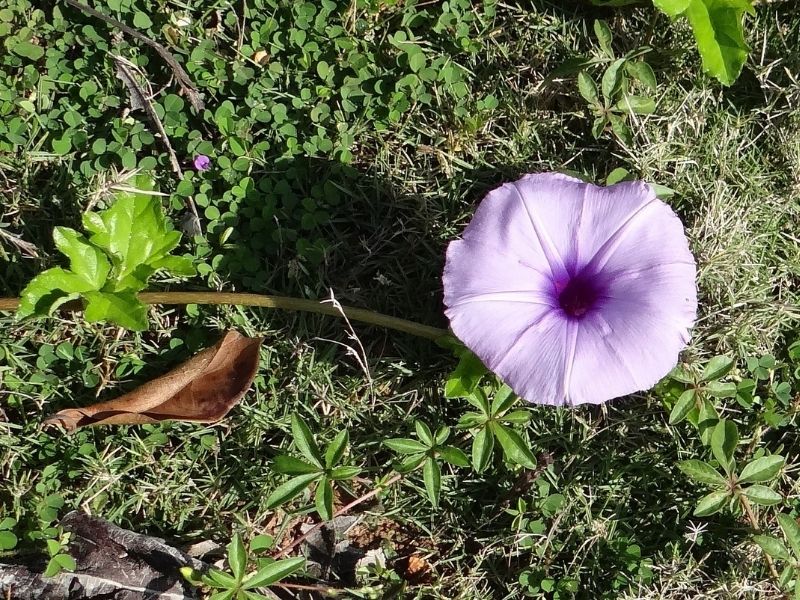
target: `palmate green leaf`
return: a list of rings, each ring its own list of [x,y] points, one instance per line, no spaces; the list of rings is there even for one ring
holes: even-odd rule
[[[796,558],[800,561],[800,526],[794,518],[787,514],[781,513],[777,515],[778,522]]]
[[[272,585],[302,568],[305,564],[305,558],[300,557],[284,559],[275,561],[261,568],[255,573],[245,580],[243,585],[244,589],[250,589]]]
[[[530,469],[536,468],[536,460],[531,451],[516,431],[497,422],[492,422],[490,425],[492,432],[502,448],[507,459],[511,462]]]
[[[742,493],[753,503],[765,506],[770,506],[782,502],[783,498],[779,493],[766,486],[755,484],[743,489]]]
[[[178,244],[181,234],[173,229],[164,214],[159,197],[146,193],[152,189],[152,181],[146,176],[139,175],[135,179],[135,187],[125,192],[119,192],[114,203],[106,210],[99,213],[86,213],[83,220],[84,226],[90,233],[89,241],[106,252],[111,257],[114,269],[107,291],[126,290],[138,291],[144,288],[150,275],[160,268],[178,265],[181,270],[186,268],[185,261],[162,262]]]
[[[474,470],[478,473],[482,473],[489,465],[493,453],[495,437],[487,427],[483,427],[478,432],[473,440],[472,449],[472,463]]]
[[[709,464],[699,460],[691,459],[678,463],[678,468],[684,473],[696,481],[706,484],[720,486],[726,484],[726,478]]]
[[[731,85],[737,78],[748,55],[749,48],[745,42],[742,23],[742,18],[745,12],[754,13],[750,0],[691,0],[684,13],[690,22],[702,59],[704,69],[726,86]]]
[[[790,560],[790,555],[788,550],[781,540],[771,536],[761,535],[753,535],[753,541],[760,546],[765,553],[773,558],[784,560]]]
[[[495,394],[490,407],[491,415],[497,417],[504,414],[507,411],[515,404],[518,398],[511,388],[508,385],[504,384]]]
[[[136,331],[147,330],[147,307],[137,297],[134,291],[120,291],[112,293],[97,291],[91,291],[83,294],[85,300],[84,317],[89,322],[112,322],[124,328]]]
[[[708,516],[717,512],[722,508],[730,497],[729,491],[714,491],[702,498],[695,509],[694,515],[699,517]]]
[[[424,444],[428,447],[433,447],[435,444],[434,437],[428,425],[423,422],[417,419],[414,423],[416,433],[420,440]]]
[[[486,374],[487,370],[481,361],[472,352],[466,351],[461,356],[458,364],[456,368],[446,381],[445,388],[445,397],[449,398],[462,397],[468,396],[474,392],[482,377]]]
[[[772,455],[758,458],[745,465],[738,478],[740,483],[745,483],[764,482],[773,479],[784,465],[785,459],[779,455]]]
[[[297,476],[284,483],[273,491],[267,499],[266,504],[266,508],[270,509],[278,506],[290,500],[301,493],[308,485],[322,476],[322,473],[312,473]]]

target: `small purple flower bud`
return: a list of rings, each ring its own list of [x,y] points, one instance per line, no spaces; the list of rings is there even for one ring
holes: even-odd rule
[[[211,165],[211,161],[209,157],[204,155],[197,155],[194,159],[193,163],[195,168],[199,171],[204,171],[209,169]]]

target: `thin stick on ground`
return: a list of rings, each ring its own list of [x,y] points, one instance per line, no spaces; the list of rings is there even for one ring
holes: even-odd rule
[[[331,521],[337,517],[344,515],[353,508],[372,498],[403,477],[402,473],[397,473],[388,480],[371,491],[363,495],[336,511],[332,517]],[[274,557],[278,558],[285,555],[308,539],[315,532],[325,526],[328,521],[320,521],[303,534],[295,539],[275,553]]]
[[[336,307],[313,300],[289,297],[228,292],[177,292],[145,292],[138,294],[139,300],[146,304],[182,305],[191,304],[218,305],[234,305],[280,309],[284,310],[309,312],[339,317],[344,314],[351,320],[396,330],[427,339],[436,340],[448,335],[449,331],[425,325],[412,321],[379,313],[366,309],[344,306]],[[0,298],[0,311],[15,311],[19,304],[19,298]],[[80,309],[80,304],[71,304],[70,307]],[[60,308],[68,308],[67,303]]]

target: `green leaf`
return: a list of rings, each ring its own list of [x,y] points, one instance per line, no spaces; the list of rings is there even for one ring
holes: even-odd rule
[[[434,436],[434,440],[435,446],[443,445],[449,437],[451,431],[449,427],[443,426],[436,430],[436,432]]]
[[[445,397],[449,398],[462,397],[468,396],[474,392],[482,377],[486,374],[487,370],[483,364],[473,353],[466,351],[461,355],[458,365],[446,382],[445,387]]]
[[[320,517],[324,520],[328,521],[333,518],[333,491],[331,483],[327,477],[324,477],[318,482],[315,497],[315,507]]]
[[[432,458],[428,456],[423,468],[423,477],[428,497],[434,508],[438,507],[441,484],[441,471],[437,462]]]
[[[0,530],[9,530],[15,527],[17,523],[16,519],[9,517],[4,517],[0,522]]]
[[[490,410],[492,415],[496,417],[502,415],[514,405],[518,398],[511,388],[505,384],[496,392],[492,401]]]
[[[233,537],[227,548],[227,559],[232,572],[237,581],[241,581],[245,574],[247,566],[247,554],[241,538],[237,532]]]
[[[136,27],[142,29],[147,29],[153,26],[152,20],[150,18],[147,14],[143,12],[137,11],[134,15],[133,22]]]
[[[727,382],[711,381],[704,386],[705,391],[711,396],[719,398],[731,398],[736,396],[737,390],[736,384],[731,382]]]
[[[787,514],[781,513],[777,515],[778,522],[795,556],[795,558],[800,559],[800,526],[794,518]]]
[[[530,469],[536,468],[536,460],[531,451],[516,431],[497,422],[491,422],[490,426],[494,435],[502,448],[507,459],[511,462]]]
[[[601,83],[602,94],[606,99],[608,103],[613,102],[614,96],[619,86],[620,80],[620,70],[625,62],[625,59],[617,59],[607,68],[603,75]]]
[[[71,556],[67,554],[59,554],[54,557],[54,559],[60,566],[64,570],[72,572],[76,571],[77,565],[75,559]]]
[[[146,330],[148,326],[147,315],[147,307],[137,297],[134,291],[126,291],[111,293],[94,291],[84,293],[85,303],[84,317],[89,322],[96,322],[109,321],[125,328],[137,331]]]
[[[218,591],[209,596],[208,600],[233,600],[235,594],[237,593],[235,589],[229,589],[222,591]]]
[[[58,250],[69,258],[71,271],[86,281],[90,289],[97,290],[101,289],[105,282],[111,268],[109,261],[105,254],[98,248],[89,243],[85,237],[74,230],[66,227],[55,227],[53,234],[53,239]]]
[[[18,540],[17,536],[11,531],[4,530],[0,532],[0,550],[4,551],[7,550],[11,550],[17,546]]]
[[[740,483],[766,482],[774,478],[783,466],[785,461],[783,457],[779,455],[771,455],[755,459],[747,464],[742,470],[738,478]]]
[[[735,365],[735,361],[731,358],[726,356],[714,356],[705,366],[699,380],[701,382],[706,382],[718,379],[729,373]]]
[[[325,456],[325,464],[327,468],[331,468],[335,465],[339,463],[345,452],[349,441],[349,434],[347,428],[338,433],[332,441],[327,445]]]
[[[266,508],[270,509],[278,506],[290,500],[301,493],[312,482],[322,477],[320,473],[313,473],[298,476],[291,479],[274,490],[267,499],[266,504]]]
[[[196,274],[196,269],[192,259],[188,257],[178,256],[167,256],[161,259],[155,260],[152,264],[154,271],[164,270],[175,276],[192,276]]]
[[[284,559],[275,561],[261,568],[254,574],[244,581],[244,589],[250,589],[269,586],[281,580],[302,568],[305,564],[305,558],[300,557]]]
[[[685,419],[687,415],[696,405],[696,389],[690,388],[683,392],[674,406],[669,417],[669,423],[673,425],[678,423]]]
[[[428,447],[434,447],[435,443],[433,435],[428,425],[423,422],[419,420],[415,420],[414,424],[417,435],[422,442],[424,444]]]
[[[790,560],[791,557],[788,550],[782,541],[774,537],[763,535],[753,535],[753,541],[760,546],[763,551],[769,556],[776,559],[786,560]]]
[[[668,377],[682,383],[690,385],[695,383],[695,379],[692,372],[685,365],[679,364],[668,374]]]
[[[631,76],[653,92],[657,92],[657,82],[655,74],[651,66],[646,61],[627,61],[625,65],[625,69]]]
[[[294,412],[291,417],[291,425],[294,443],[298,450],[309,460],[314,464],[323,467],[324,463],[319,449],[307,424]]]
[[[424,452],[429,449],[428,447],[416,440],[408,438],[394,438],[392,439],[384,440],[383,444],[393,450],[402,454],[410,454]]]
[[[521,424],[528,423],[532,419],[532,415],[529,410],[521,409],[512,412],[501,416],[500,418],[504,423]]]
[[[629,172],[626,168],[618,167],[611,171],[606,178],[606,185],[610,186],[625,180],[625,178],[629,176]]]
[[[361,468],[353,466],[341,466],[331,470],[330,476],[332,480],[345,480],[353,478],[361,472]]]
[[[579,92],[584,99],[591,104],[599,104],[599,100],[597,86],[591,76],[584,71],[580,71],[578,74],[578,86]]]
[[[626,95],[616,104],[617,110],[631,112],[635,114],[652,114],[656,108],[655,100],[645,96],[631,95]]]
[[[182,234],[173,230],[164,215],[159,198],[147,194],[153,183],[146,177],[139,175],[135,180],[136,188],[117,194],[117,198],[110,208],[99,213],[84,213],[84,226],[91,234],[88,240],[111,256],[114,269],[109,280],[110,289],[105,291],[128,290],[139,291],[145,287],[148,278],[156,270],[158,262],[168,255],[178,244]]]
[[[236,586],[237,582],[232,576],[224,572],[214,568],[210,568],[204,577],[204,581],[209,581],[216,587],[232,588]]]
[[[653,0],[653,4],[655,7],[671,17],[676,17],[683,13],[688,7],[691,1],[692,0]]]
[[[614,54],[611,45],[612,45],[613,37],[612,33],[607,23],[602,20],[595,20],[593,26],[595,35],[602,50],[609,58],[613,58]]]
[[[411,471],[417,468],[425,459],[427,455],[419,453],[421,454],[413,454],[409,456],[404,459],[400,463],[396,465],[395,469],[400,473],[406,473]]]
[[[678,462],[678,468],[684,473],[693,479],[701,483],[720,486],[726,484],[726,478],[722,475],[708,463],[694,459]]]
[[[709,445],[711,441],[711,437],[719,420],[719,415],[714,405],[707,398],[702,401],[699,412],[697,426],[700,433],[701,440],[705,445]]]
[[[261,534],[253,537],[249,545],[251,552],[258,552],[272,548],[274,544],[274,537],[270,535],[266,534]]]
[[[756,504],[767,506],[778,504],[784,499],[779,493],[766,486],[755,484],[743,489],[742,493],[751,501]]]
[[[723,84],[729,86],[736,80],[748,55],[749,48],[745,42],[742,23],[743,14],[753,10],[749,0],[691,0],[685,12],[690,23],[701,55],[704,69]]]
[[[708,516],[717,512],[722,508],[730,496],[727,491],[714,491],[702,498],[695,509],[694,515],[699,517]]]
[[[61,566],[54,556],[49,561],[43,573],[44,577],[52,577],[60,573],[62,569]]]
[[[62,304],[72,299],[79,297],[79,294],[90,291],[92,287],[84,279],[69,271],[57,267],[46,270],[34,277],[22,291],[19,306],[15,316],[19,319],[34,316],[47,316]]]
[[[477,408],[488,418],[491,414],[490,405],[487,397],[484,391],[478,386],[474,391],[474,392],[466,396],[467,401],[473,406]]]
[[[466,467],[470,465],[469,460],[464,452],[458,448],[451,446],[442,446],[437,449],[437,453],[447,462],[455,466],[462,467]]]
[[[474,470],[478,473],[482,473],[489,465],[492,455],[494,447],[494,436],[488,427],[483,427],[478,432],[473,440],[472,449],[472,463]]]
[[[733,470],[735,462],[733,460],[733,456],[739,439],[737,425],[732,421],[722,419],[715,427],[711,437],[711,447],[712,453],[722,467],[729,473]]]
[[[291,456],[283,455],[278,455],[273,462],[273,469],[278,472],[283,474],[294,475],[317,473],[321,472],[321,467],[316,466]]]
[[[44,56],[45,52],[44,48],[41,47],[26,40],[18,40],[11,48],[14,53],[18,55],[35,61],[40,59]]]

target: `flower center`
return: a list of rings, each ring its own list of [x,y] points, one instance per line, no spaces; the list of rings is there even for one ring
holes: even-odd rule
[[[602,291],[599,285],[591,278],[579,274],[571,278],[564,284],[556,283],[556,291],[558,295],[558,301],[561,308],[568,316],[578,319],[583,317],[586,313],[594,308],[597,304],[602,295]]]

